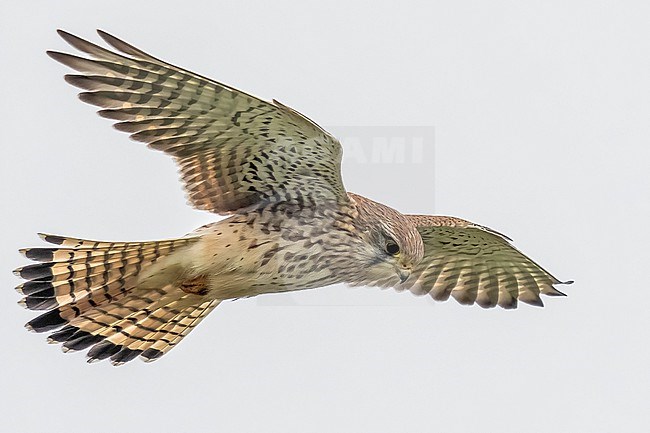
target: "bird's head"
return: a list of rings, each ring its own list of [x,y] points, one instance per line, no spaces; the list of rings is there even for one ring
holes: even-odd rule
[[[354,201],[359,215],[358,219],[363,241],[363,251],[359,251],[362,261],[363,268],[361,272],[363,281],[353,282],[354,285],[367,285],[385,287],[394,286],[403,282],[409,277],[414,266],[420,262],[424,254],[424,248],[422,239],[415,225],[404,215],[389,207],[360,196],[349,194]]]

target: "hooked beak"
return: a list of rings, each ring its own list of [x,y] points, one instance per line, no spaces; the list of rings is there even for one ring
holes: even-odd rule
[[[404,283],[409,277],[411,275],[411,271],[412,270],[403,268],[398,270],[398,275],[400,279],[400,283]]]

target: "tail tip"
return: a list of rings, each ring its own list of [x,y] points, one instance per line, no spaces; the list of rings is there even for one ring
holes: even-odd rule
[[[141,353],[141,357],[144,362],[149,363],[158,360],[163,354],[163,352],[159,350],[151,348],[149,348]]]
[[[57,245],[61,245],[65,242],[65,238],[60,236],[43,233],[38,233],[38,236],[45,241],[49,243]]]
[[[58,250],[55,248],[24,248],[19,250],[19,253],[28,259],[33,261],[42,262],[51,262],[54,258],[54,253]]]

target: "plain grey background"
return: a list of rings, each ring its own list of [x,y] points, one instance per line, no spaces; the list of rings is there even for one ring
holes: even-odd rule
[[[6,432],[156,431],[283,432],[647,432],[650,427],[650,321],[647,278],[650,236],[650,9],[647,2],[582,1],[532,2],[323,2],[4,2],[0,22],[2,147],[0,197],[2,205],[1,292],[0,430]],[[172,161],[117,132],[74,96],[76,92],[61,79],[67,70],[44,55],[46,49],[69,49],[54,31],[59,27],[96,41],[95,28],[105,29],[164,59],[269,99],[275,97],[326,126],[360,128],[373,137],[373,128],[395,128],[408,139],[420,128],[435,128],[435,156],[409,163],[363,163],[347,160],[343,172],[347,188],[405,211],[458,215],[510,234],[517,246],[562,279],[576,279],[566,298],[548,299],[543,309],[522,305],[517,311],[485,310],[374,289],[336,287],[278,296],[273,302],[252,299],[222,304],[176,349],[153,365],[135,361],[118,369],[106,363],[87,365],[82,354],[64,355],[21,326],[35,314],[19,309],[11,269],[26,263],[15,250],[37,244],[36,231],[114,240],[154,239],[180,235],[215,218],[187,207]]]

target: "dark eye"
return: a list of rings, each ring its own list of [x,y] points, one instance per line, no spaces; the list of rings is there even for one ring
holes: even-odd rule
[[[399,247],[393,240],[387,242],[386,247],[386,252],[391,255],[396,255],[400,252],[400,248]]]

